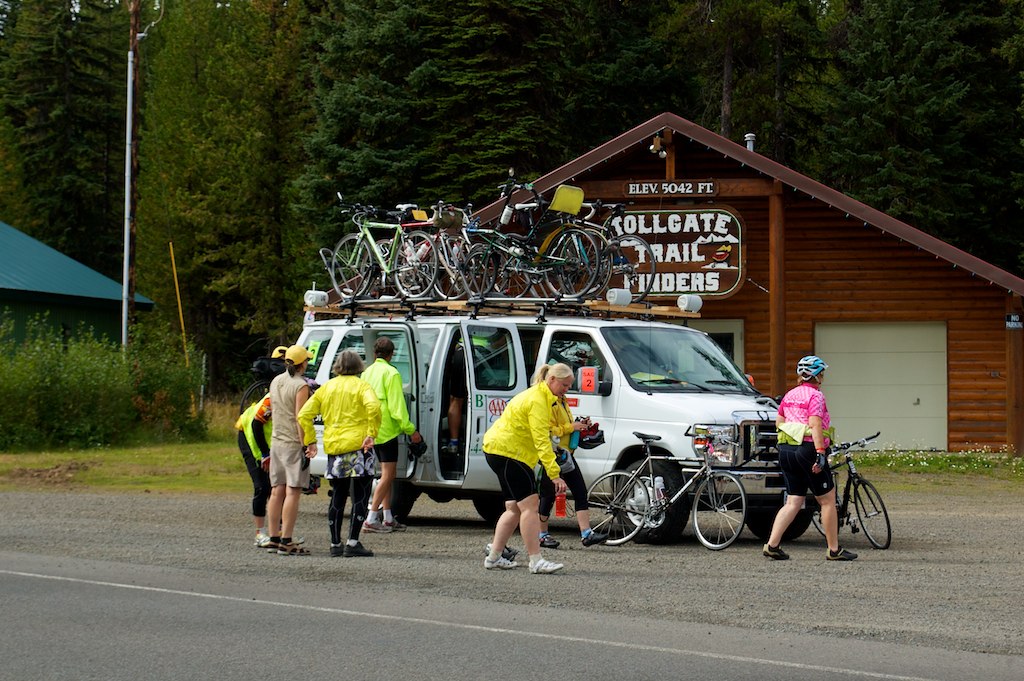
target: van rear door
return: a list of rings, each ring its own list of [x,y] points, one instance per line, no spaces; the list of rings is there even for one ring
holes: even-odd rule
[[[340,355],[343,350],[350,349],[354,350],[362,356],[367,366],[375,361],[373,347],[378,337],[387,337],[394,343],[395,350],[390,362],[400,373],[410,420],[419,427],[419,416],[418,403],[413,396],[418,393],[421,378],[418,374],[416,347],[411,329],[408,324],[401,322],[390,322],[386,323],[368,323],[360,327],[348,327],[336,348],[334,356]],[[416,461],[408,455],[407,436],[399,434],[399,456],[396,477],[402,479],[410,477],[415,469]]]
[[[467,436],[469,443],[463,486],[470,489],[489,490],[500,490],[496,477],[484,459],[481,445],[483,434],[500,415],[511,398],[529,386],[529,378],[526,374],[522,345],[515,325],[511,323],[475,320],[461,320],[461,325],[468,370],[467,399],[468,407]]]

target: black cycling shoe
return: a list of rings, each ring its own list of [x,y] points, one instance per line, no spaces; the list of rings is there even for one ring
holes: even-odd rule
[[[546,534],[540,538],[540,547],[545,548],[556,549],[560,544],[560,542],[552,537],[548,534]]]
[[[857,559],[857,554],[849,551],[841,546],[836,552],[828,551],[827,560],[834,561],[851,561]]]
[[[772,547],[767,543],[765,543],[763,549],[763,555],[774,560],[789,560],[789,555],[780,548],[782,547]]]
[[[343,557],[371,557],[374,555],[372,551],[365,548],[359,541],[353,546],[351,546],[346,544],[343,550]]]
[[[592,531],[586,536],[581,538],[581,542],[583,546],[587,547],[598,544],[604,543],[608,538],[608,534]]]

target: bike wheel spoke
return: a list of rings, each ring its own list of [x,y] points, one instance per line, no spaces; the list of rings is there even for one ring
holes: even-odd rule
[[[725,548],[734,542],[741,532],[746,518],[746,493],[739,478],[729,473],[716,471],[699,484],[694,501],[693,514],[694,531],[699,541],[708,548],[718,550]]]
[[[587,495],[593,529],[598,532],[607,533],[609,537],[607,544],[618,545],[629,541],[645,526],[650,508],[650,497],[646,486],[637,478],[622,472],[611,472],[597,479],[588,491]]]
[[[891,542],[891,527],[886,508],[879,494],[873,484],[860,478],[855,485],[853,493],[855,507],[859,525],[869,542],[877,549],[887,549]]]
[[[395,260],[395,270],[392,274],[394,283],[402,295],[413,298],[423,298],[431,296],[437,275],[437,253],[432,240],[429,235],[422,231],[416,230],[403,235],[400,242],[398,256]]]

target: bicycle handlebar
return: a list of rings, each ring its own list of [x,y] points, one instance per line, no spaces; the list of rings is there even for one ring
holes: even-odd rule
[[[833,448],[836,453],[845,452],[854,447],[863,447],[880,436],[880,431],[872,435],[855,441],[840,443]]]

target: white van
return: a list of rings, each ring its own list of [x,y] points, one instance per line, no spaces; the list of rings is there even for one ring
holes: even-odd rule
[[[588,487],[599,475],[636,464],[643,455],[635,431],[660,435],[659,448],[676,458],[698,460],[693,437],[695,425],[709,428],[721,466],[742,474],[748,497],[748,526],[758,537],[766,537],[783,498],[775,448],[775,403],[754,389],[748,379],[706,334],[680,325],[627,318],[516,316],[449,316],[431,314],[335,318],[307,321],[298,342],[313,352],[309,375],[321,384],[329,380],[333,359],[344,349],[355,349],[370,363],[376,337],[388,336],[396,345],[392,362],[403,378],[410,415],[428,444],[428,451],[417,460],[406,454],[407,439],[403,436],[392,507],[399,518],[406,517],[422,492],[437,502],[470,498],[483,518],[494,520],[503,509],[497,480],[480,451],[483,434],[513,396],[527,388],[537,365],[562,361],[577,369],[577,382],[566,396],[574,415],[591,417],[605,433],[605,444],[575,452]],[[468,392],[461,427],[459,451],[448,452],[448,406],[453,367],[464,370]],[[678,502],[661,526],[647,533],[650,541],[677,540],[686,525],[690,509]],[[657,462],[657,474],[664,477],[669,494],[684,483],[683,470],[671,462]],[[323,476],[326,462],[322,445],[310,471]],[[810,522],[810,515],[795,522],[789,536],[800,535]]]

